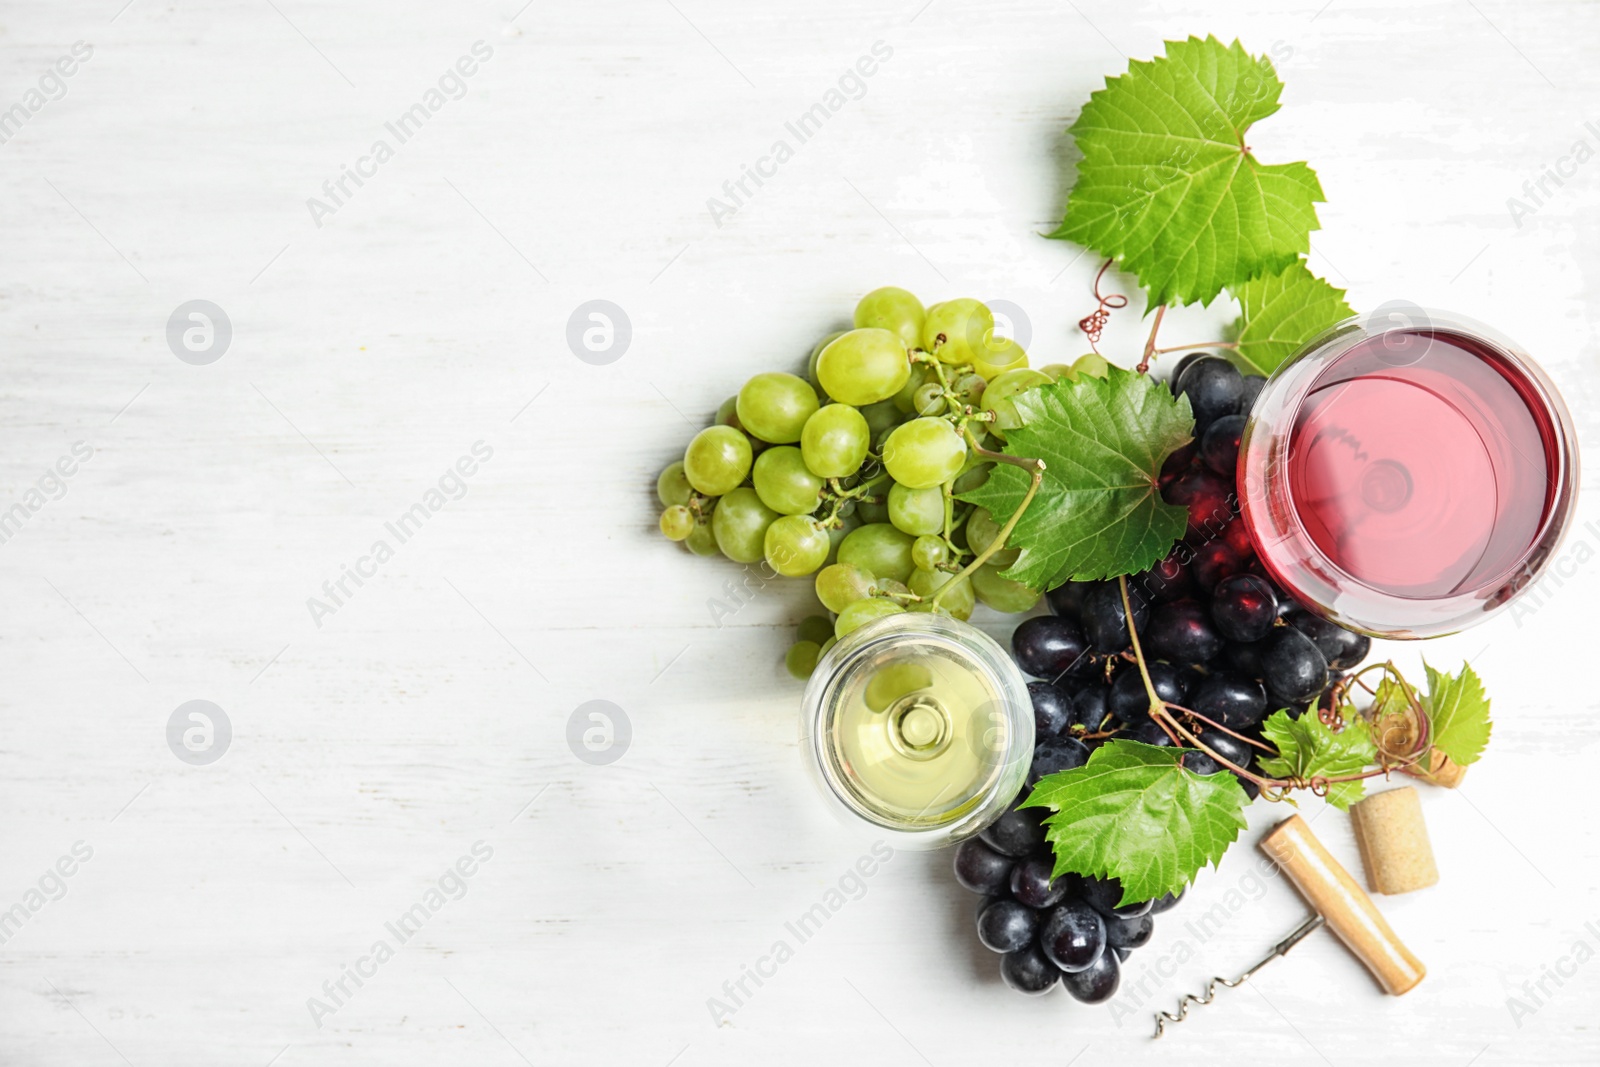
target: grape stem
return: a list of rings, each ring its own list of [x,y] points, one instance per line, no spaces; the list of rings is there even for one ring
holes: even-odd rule
[[[1135,369],[1138,374],[1142,375],[1148,372],[1151,359],[1156,353],[1155,343],[1156,337],[1167,309],[1164,304],[1156,309],[1150,332],[1144,348],[1142,359]]]
[[[1200,344],[1187,344],[1149,349],[1149,355],[1154,356],[1189,349],[1224,349],[1235,350],[1239,348],[1238,342],[1223,342],[1219,341]]]
[[[1379,745],[1379,765],[1359,773],[1329,777],[1318,775],[1282,779],[1259,775],[1223,757],[1187,728],[1174,712],[1276,755],[1277,751],[1260,742],[1237,733],[1187,708],[1161,700],[1154,687],[1137,633],[1125,576],[1119,576],[1118,582],[1134,657],[1150,701],[1149,712],[1152,719],[1181,748],[1185,742],[1209,756],[1229,771],[1256,784],[1269,801],[1283,801],[1291,789],[1308,788],[1314,795],[1326,797],[1331,785],[1383,776],[1388,777],[1394,770],[1409,771],[1433,748],[1427,739],[1429,723],[1415,688],[1403,677],[1391,661],[1367,666],[1347,681],[1375,693],[1361,677],[1374,669],[1395,681],[1407,699],[1408,710],[1418,717],[1421,738],[1409,758],[1395,759]],[[1325,725],[1333,726],[1336,722],[1323,718]],[[1338,718],[1337,704],[1332,713]]]
[[[963,423],[962,430],[974,452],[988,459],[1003,461],[1031,472],[1030,484],[1021,502],[991,542],[948,582],[944,583],[929,601],[930,610],[937,610],[945,593],[967,578],[1002,547],[1039,490],[1046,465],[1043,459],[1016,457],[982,448],[969,428]]]

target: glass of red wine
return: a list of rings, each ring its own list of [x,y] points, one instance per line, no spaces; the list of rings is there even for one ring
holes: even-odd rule
[[[1255,402],[1241,443],[1238,474],[1242,514],[1268,572],[1299,600],[1342,626],[1382,638],[1423,638],[1459,631],[1503,609],[1535,581],[1552,558],[1573,514],[1579,474],[1578,446],[1569,413],[1550,379],[1518,345],[1487,327],[1453,314],[1393,304],[1371,317],[1346,320],[1307,345],[1273,374]]]

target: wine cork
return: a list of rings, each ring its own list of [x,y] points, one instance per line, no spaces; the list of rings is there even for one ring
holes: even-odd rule
[[[1260,840],[1259,847],[1276,862],[1310,905],[1325,918],[1327,926],[1367,968],[1387,994],[1400,995],[1415,987],[1427,974],[1424,965],[1403,945],[1371,899],[1311,832],[1309,826],[1298,814],[1287,818]]]
[[[1397,895],[1434,885],[1439,877],[1426,828],[1417,791],[1412,787],[1406,786],[1370,795],[1350,808],[1350,814],[1370,890],[1387,895]]]
[[[1416,776],[1429,783],[1446,788],[1456,788],[1462,781],[1467,769],[1457,764],[1437,749],[1431,749],[1430,761],[1426,769],[1418,768],[1413,771]]]

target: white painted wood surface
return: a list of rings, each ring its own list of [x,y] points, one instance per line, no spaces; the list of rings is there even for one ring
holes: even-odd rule
[[[0,150],[0,507],[11,508],[80,440],[94,452],[0,549],[7,608],[0,623],[0,906],[27,913],[0,948],[0,1061],[9,1064],[1078,1063],[1576,1064],[1600,1062],[1600,842],[1587,791],[1600,750],[1592,672],[1599,524],[1581,529],[1537,612],[1396,655],[1407,665],[1475,657],[1496,698],[1496,740],[1461,792],[1424,798],[1443,881],[1383,909],[1432,972],[1412,995],[1391,1000],[1324,934],[1155,1045],[1148,1011],[1247,963],[1303,917],[1287,886],[1255,882],[1256,853],[1242,843],[1134,957],[1115,1009],[1022,999],[1001,988],[943,854],[894,856],[804,945],[784,927],[826,894],[871,845],[835,827],[813,799],[794,744],[797,691],[778,661],[810,598],[805,582],[766,587],[719,629],[706,608],[740,568],[683,555],[654,533],[653,475],[750,372],[791,365],[872,286],[1010,300],[1026,311],[1039,361],[1075,357],[1094,263],[1039,235],[1058,219],[1071,152],[1062,131],[1101,78],[1177,35],[1212,32],[1278,57],[1285,109],[1250,135],[1263,160],[1310,159],[1328,191],[1313,264],[1366,307],[1397,297],[1473,313],[1523,340],[1567,390],[1587,442],[1596,434],[1600,163],[1584,162],[1518,227],[1506,202],[1581,141],[1600,148],[1599,7],[1580,2],[1193,4],[635,2],[420,4],[75,0],[0,12],[0,108],[21,100],[78,40],[94,51]],[[852,98],[720,227],[706,207],[879,41],[893,51]],[[318,1025],[308,1008],[463,856],[466,886]],[[564,342],[573,308],[600,297],[626,309],[633,340],[616,363],[588,366]],[[201,698],[226,710],[233,741],[214,765],[180,763],[164,735],[175,707]],[[231,318],[232,345],[206,367],[175,359],[164,334],[175,307],[212,300]],[[631,747],[608,767],[580,763],[565,741],[575,707],[612,700],[632,722]],[[493,454],[404,545],[385,530],[481,440]],[[493,52],[406,144],[385,131],[481,39]],[[706,1005],[783,938],[797,951],[720,1027]],[[306,203],[381,138],[395,150],[318,228]],[[396,552],[318,626],[306,603],[382,539]],[[1205,340],[1229,314],[1224,306],[1169,316],[1165,338]],[[1319,835],[1354,865],[1347,818],[1311,802]],[[80,840],[93,857],[35,899],[28,894]],[[1131,310],[1108,332],[1108,351],[1128,353],[1143,333]],[[1226,920],[1202,938],[1187,927],[1218,906]],[[1258,804],[1251,840],[1279,814]]]

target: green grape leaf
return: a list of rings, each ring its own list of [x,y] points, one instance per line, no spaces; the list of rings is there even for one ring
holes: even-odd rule
[[[1287,710],[1278,710],[1262,726],[1264,739],[1277,748],[1279,755],[1258,757],[1258,765],[1266,774],[1283,779],[1293,778],[1334,777],[1360,773],[1377,760],[1377,752],[1365,720],[1358,717],[1347,719],[1342,730],[1334,732],[1312,711],[1292,720]],[[1364,795],[1364,781],[1330,783],[1326,798],[1328,802],[1341,810],[1347,810]]]
[[[1460,675],[1444,675],[1425,663],[1429,691],[1420,700],[1430,721],[1432,745],[1460,766],[1466,766],[1479,759],[1489,739],[1492,725],[1489,716],[1490,702],[1478,677],[1469,665],[1463,664]]]
[[[1022,806],[1054,809],[1045,819],[1046,836],[1055,854],[1055,876],[1068,872],[1120,879],[1123,889],[1122,903],[1141,902],[1183,889],[1206,864],[1215,865],[1247,824],[1242,812],[1249,800],[1235,777],[1226,771],[1203,777],[1178,765],[1184,750],[1119,739],[1106,742],[1093,753],[1086,765],[1044,777]]]
[[[1024,425],[1007,431],[1006,454],[1045,460],[1046,468],[1041,487],[1006,542],[1022,552],[1003,576],[1036,588],[1051,588],[1065,581],[1107,578],[1140,571],[1161,560],[1186,529],[1187,509],[1162,501],[1156,482],[1167,455],[1191,439],[1193,419],[1187,398],[1174,398],[1167,387],[1153,378],[1112,366],[1105,378],[1082,376],[1026,390],[1012,398]],[[1028,472],[1008,464],[998,464],[983,485],[960,495],[960,499],[985,507],[1002,525],[1020,506],[1032,479]]]
[[[1127,74],[1106,79],[1106,87],[1095,92],[1070,130],[1083,156],[1062,224],[1051,236],[1068,239],[1121,262],[1150,292],[1149,306],[1211,301],[1225,289],[1263,274],[1280,272],[1309,250],[1309,232],[1318,227],[1314,204],[1325,200],[1315,173],[1303,162],[1263,165],[1252,156],[1244,136],[1253,123],[1278,111],[1282,86],[1268,58],[1249,55],[1240,44],[1194,38],[1166,43],[1165,57],[1130,63]]]
[[[1345,291],[1312,274],[1301,259],[1281,273],[1263,276],[1229,288],[1230,292],[1241,302],[1242,312],[1235,329],[1236,348],[1231,354],[1247,373],[1270,374],[1306,343],[1336,323],[1353,315],[1354,311],[1344,300]]]

